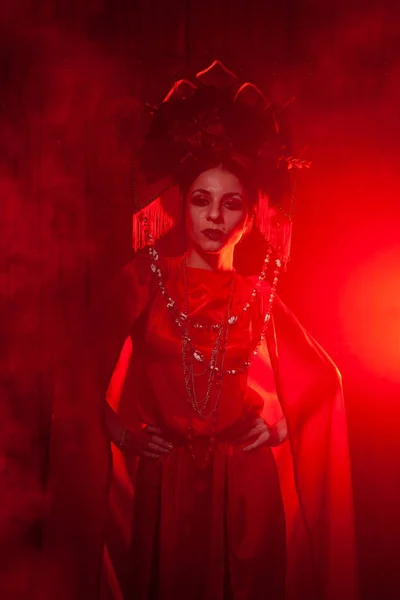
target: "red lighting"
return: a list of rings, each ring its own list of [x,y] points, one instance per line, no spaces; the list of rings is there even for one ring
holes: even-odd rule
[[[341,309],[341,318],[345,339],[350,351],[366,366],[382,377],[395,382],[400,382],[400,245],[377,254],[355,271],[345,287]]]

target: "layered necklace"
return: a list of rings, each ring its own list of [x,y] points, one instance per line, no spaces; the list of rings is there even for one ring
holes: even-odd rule
[[[218,327],[213,329],[210,335],[215,334],[215,340],[212,347],[210,357],[210,362],[206,361],[202,353],[193,346],[189,330],[189,326],[185,324],[181,327],[182,337],[182,349],[183,369],[186,388],[187,396],[195,412],[203,419],[209,419],[216,411],[218,407],[221,388],[224,359],[234,287],[234,276],[231,280],[227,307],[224,316]],[[196,388],[195,377],[208,374],[207,390],[203,398],[199,400]],[[183,258],[184,302],[184,314],[188,314],[188,286],[186,257]],[[213,404],[211,404],[211,399],[213,387],[216,387],[216,398]],[[196,374],[196,367],[202,366],[202,372]],[[199,326],[195,329],[199,330]]]
[[[271,319],[271,314],[281,267],[281,261],[278,257],[272,261],[272,247],[269,248],[264,260],[262,269],[246,303],[237,314],[231,314],[235,278],[233,274],[225,313],[221,321],[213,323],[198,322],[193,320],[189,314],[189,299],[186,256],[183,257],[184,302],[182,307],[170,296],[165,285],[165,276],[160,264],[158,253],[153,246],[149,244],[150,268],[156,280],[167,309],[180,332],[182,337],[182,362],[187,399],[195,413],[203,420],[210,420],[212,430],[209,447],[204,460],[207,463],[211,456],[215,439],[215,434],[218,417],[218,409],[221,391],[222,381],[225,376],[235,376],[248,370],[252,362],[256,357],[265,337],[267,327]],[[256,298],[266,278],[268,269],[272,267],[272,282],[267,305],[260,334],[250,349],[249,355],[245,361],[233,368],[224,369],[226,343],[230,327],[234,327],[250,309]],[[201,331],[206,331],[215,335],[209,359],[193,343],[192,336]],[[199,399],[196,386],[196,378],[207,375],[208,379],[204,396]],[[191,419],[189,429],[189,448],[196,461],[193,449],[193,423]]]
[[[247,370],[258,353],[259,348],[265,338],[266,329],[271,318],[271,314],[281,267],[281,260],[278,258],[273,261],[274,266],[272,282],[267,306],[260,335],[253,347],[247,360],[233,369],[224,370],[213,357],[213,352],[209,361],[204,357],[203,353],[194,346],[188,333],[189,329],[204,331],[213,331],[221,334],[216,338],[221,340],[225,328],[227,337],[228,328],[235,325],[251,307],[262,286],[267,274],[267,269],[271,262],[272,248],[270,247],[265,258],[262,270],[248,300],[237,315],[230,314],[232,300],[233,288],[228,300],[227,312],[222,321],[211,324],[201,323],[193,321],[188,315],[186,260],[184,256],[184,273],[185,293],[184,310],[180,310],[179,305],[169,294],[165,286],[165,276],[160,266],[158,253],[153,247],[149,245],[149,253],[151,260],[150,267],[156,279],[167,308],[180,331],[184,341],[185,353],[190,352],[194,360],[200,363],[217,378],[222,379],[225,375],[232,376],[242,373]]]

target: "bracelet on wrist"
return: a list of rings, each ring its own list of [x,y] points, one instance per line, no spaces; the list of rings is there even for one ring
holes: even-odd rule
[[[124,429],[122,432],[121,436],[117,445],[121,452],[124,453],[125,451],[125,444],[127,436],[128,431],[127,428],[124,428]]]

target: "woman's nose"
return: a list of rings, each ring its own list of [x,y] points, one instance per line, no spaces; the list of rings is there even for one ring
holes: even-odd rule
[[[209,211],[207,215],[207,219],[214,222],[222,222],[223,219],[221,210],[218,202],[210,205]]]

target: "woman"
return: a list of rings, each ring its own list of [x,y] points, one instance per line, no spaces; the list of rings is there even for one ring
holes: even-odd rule
[[[105,549],[102,583],[103,597],[144,599],[250,600],[294,598],[355,598],[351,494],[344,413],[338,372],[321,348],[309,336],[275,296],[281,264],[288,259],[290,221],[285,214],[285,198],[290,190],[289,169],[301,165],[285,152],[274,113],[256,87],[239,84],[235,75],[216,62],[193,82],[179,82],[156,111],[140,156],[140,167],[149,184],[167,179],[165,189],[134,218],[134,246],[148,249],[129,264],[120,276],[101,316],[94,317],[89,357],[96,367],[85,366],[77,407],[60,400],[55,416],[53,443],[54,464],[66,450],[65,423],[82,431],[68,460],[79,483],[56,476],[52,497],[62,496],[62,502],[54,502],[49,532],[54,563],[63,567],[53,578],[57,583],[65,568],[69,573],[68,597],[96,597],[104,541]],[[254,226],[266,236],[266,255],[258,278],[240,276],[234,269],[234,249]],[[153,243],[179,220],[185,224],[186,253],[175,258],[163,259]],[[110,487],[107,437],[114,443],[113,481]],[[134,488],[133,518],[128,499]],[[97,369],[95,384],[88,374]],[[101,407],[107,389],[106,411]]]

